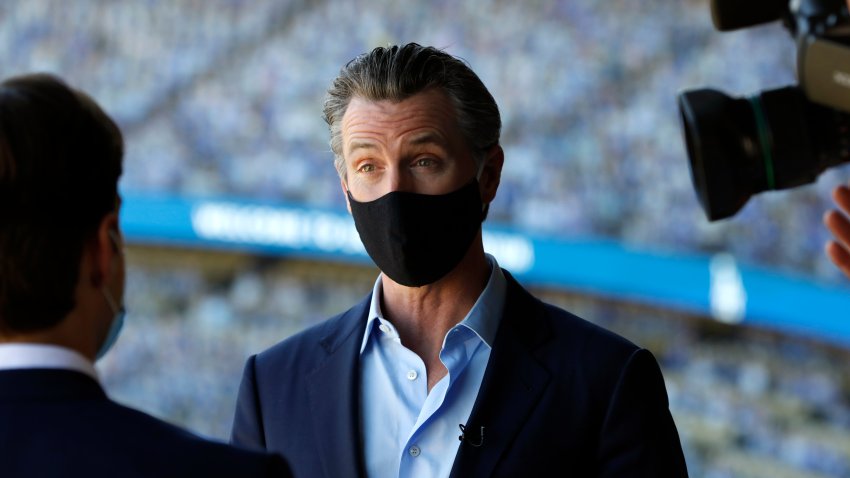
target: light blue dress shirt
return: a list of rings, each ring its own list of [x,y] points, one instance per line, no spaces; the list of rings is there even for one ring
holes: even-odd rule
[[[361,347],[361,412],[366,471],[369,477],[448,477],[459,446],[459,425],[467,422],[480,387],[503,310],[506,285],[505,278],[495,258],[486,255],[492,271],[487,285],[465,318],[447,333],[439,357],[449,372],[428,393],[425,366],[421,358],[403,345],[393,324],[384,318],[380,307],[382,290],[380,276],[374,286],[369,315]]]

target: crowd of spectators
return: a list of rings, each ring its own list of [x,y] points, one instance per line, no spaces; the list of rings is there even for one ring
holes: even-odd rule
[[[829,280],[839,276],[820,251],[826,236],[819,219],[829,204],[828,189],[849,174],[847,169],[830,171],[817,185],[756,197],[735,219],[708,224],[692,190],[675,98],[681,89],[711,85],[737,96],[794,82],[794,44],[779,24],[727,33],[713,31],[706,2],[694,0],[527,2],[480,0],[469,2],[432,1],[411,5],[385,0],[348,2],[211,0],[149,1],[100,1],[25,0],[0,4],[0,64],[7,73],[44,69],[58,72],[99,99],[126,130],[128,149],[123,189],[159,194],[218,195],[291,201],[317,206],[343,206],[320,113],[323,94],[341,64],[374,46],[409,41],[439,46],[467,60],[493,92],[503,112],[506,164],[500,192],[491,209],[491,220],[546,234],[604,236],[642,247],[683,252],[732,252],[740,261],[768,265]]]
[[[730,221],[707,223],[692,190],[674,96],[682,89],[711,85],[737,96],[794,82],[794,45],[779,24],[722,34],[712,29],[707,3],[700,0],[514,2],[503,0],[404,2],[377,0],[347,2],[216,0],[11,0],[0,2],[0,65],[5,76],[37,70],[55,72],[92,94],[120,123],[128,141],[122,189],[155,194],[218,195],[344,207],[320,111],[325,88],[348,59],[375,46],[410,41],[439,46],[466,59],[493,92],[504,117],[505,172],[490,220],[537,232],[573,236],[602,236],[646,248],[688,252],[731,251],[739,261],[763,264],[830,280],[839,276],[820,251],[827,234],[819,224],[832,186],[850,175],[845,167],[826,172],[817,184],[778,194],[762,194]],[[843,370],[848,355],[789,337],[706,332],[703,320],[683,320],[671,312],[639,310],[626,305],[555,293],[550,298],[651,348],[660,358],[693,477],[850,476],[850,384]],[[127,330],[100,368],[111,396],[216,438],[227,437],[242,365],[247,355],[344,308],[369,290],[374,275],[339,271],[338,266],[216,257],[189,264],[180,252],[166,252],[164,264],[130,251]]]

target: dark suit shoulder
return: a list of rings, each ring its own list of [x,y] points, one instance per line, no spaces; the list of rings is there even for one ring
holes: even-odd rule
[[[577,353],[586,354],[597,354],[600,349],[604,349],[607,355],[614,355],[620,358],[625,358],[637,351],[640,347],[628,339],[612,331],[553,305],[541,302],[543,315],[548,321],[553,331],[553,340],[569,344],[573,347]]]
[[[105,406],[104,414],[112,419],[115,426],[102,432],[102,438],[113,457],[125,456],[128,462],[135,462],[142,471],[142,476],[186,476],[185,473],[254,477],[279,476],[289,476],[287,465],[279,456],[240,448],[218,441],[201,437],[189,431],[154,417],[146,413],[109,400]]]
[[[568,379],[572,384],[576,380],[583,385],[585,392],[600,397],[609,397],[627,372],[638,364],[642,376],[647,366],[654,371],[659,368],[653,354],[614,332],[552,305],[543,304],[543,315],[551,327],[551,342],[539,350],[547,357],[544,361],[553,373],[555,379]]]
[[[554,305],[546,303],[535,297],[518,283],[506,270],[505,275],[508,282],[506,302],[503,320],[513,329],[531,343],[554,341],[560,346],[566,347],[565,351],[575,354],[598,353],[598,348],[604,348],[607,353],[627,357],[636,351],[639,347],[627,339],[613,332]]]
[[[339,345],[353,334],[362,333],[371,298],[371,294],[350,309],[293,335],[257,354],[255,363],[258,373],[262,375],[263,371],[284,370],[298,370],[308,373],[320,364],[322,359],[326,354],[334,351]]]
[[[288,476],[286,465],[281,458],[267,454],[248,451],[206,439],[145,413],[110,400],[96,381],[78,372],[59,370],[26,370],[0,374],[5,385],[14,385],[17,397],[0,397],[0,444],[0,462],[4,463],[3,476],[18,477],[64,476],[68,475],[98,477],[243,476],[249,477]]]
[[[357,466],[356,420],[347,421],[355,412],[356,352],[362,337],[370,296],[351,309],[294,335],[247,360],[240,386],[231,437],[231,441],[245,446],[277,451],[288,459],[294,472],[302,476],[319,476],[324,468],[325,476],[350,476]],[[329,447],[320,454],[316,451],[325,446]],[[332,441],[340,446],[329,446]]]
[[[636,355],[651,354],[629,340],[611,331],[556,306],[544,302],[533,296],[508,275],[508,290],[503,322],[507,336],[517,338],[531,350],[539,362],[551,375],[556,382],[581,383],[589,393],[597,389],[602,394],[609,393]]]

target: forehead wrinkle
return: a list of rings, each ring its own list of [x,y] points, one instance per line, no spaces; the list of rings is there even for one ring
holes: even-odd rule
[[[423,145],[434,144],[442,147],[446,142],[446,138],[437,131],[424,131],[422,132],[413,134],[409,141],[409,144],[417,146]]]
[[[441,95],[434,98],[435,92],[427,92],[399,102],[386,100],[374,101],[358,97],[354,97],[342,119],[343,153],[347,155],[359,150],[376,151],[389,147],[391,149],[432,145],[443,148],[449,147],[453,140],[448,136],[456,125],[456,119],[446,104],[447,99]]]
[[[423,146],[432,145],[444,147],[448,144],[448,140],[438,127],[431,125],[416,125],[411,128],[389,132],[359,131],[350,132],[345,136],[349,136],[345,149],[349,154],[359,150],[378,150],[383,148],[379,145],[385,144],[389,145],[394,144],[400,147],[405,146]]]

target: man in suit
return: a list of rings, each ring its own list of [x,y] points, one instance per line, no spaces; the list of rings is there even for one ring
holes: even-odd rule
[[[231,438],[233,443],[280,452],[288,456],[294,473],[314,477],[380,476],[533,476],[678,477],[688,475],[659,367],[651,354],[620,337],[531,296],[482,247],[481,224],[498,189],[504,157],[499,141],[500,117],[496,103],[481,81],[465,63],[437,49],[410,44],[373,50],[345,65],[328,93],[324,110],[343,192],[364,246],[381,271],[371,294],[349,310],[249,358],[244,371]]]
[[[0,85],[0,474],[4,477],[49,477],[290,476],[287,465],[279,456],[240,449],[221,443],[210,442],[155,418],[111,401],[102,389],[93,362],[107,351],[120,331],[124,316],[125,265],[118,219],[120,202],[116,185],[122,169],[123,140],[117,125],[85,94],[48,75],[31,75],[8,79]]]

